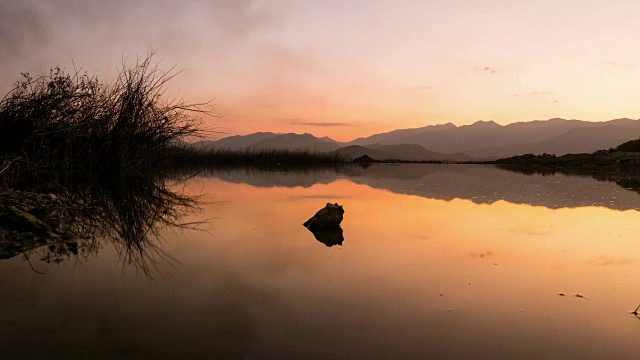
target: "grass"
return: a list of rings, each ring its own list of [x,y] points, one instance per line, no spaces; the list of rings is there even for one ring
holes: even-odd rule
[[[322,167],[333,167],[350,162],[352,158],[340,154],[328,152],[316,152],[305,150],[249,149],[245,150],[235,150],[211,148],[199,148],[187,145],[181,149],[172,149],[166,157],[169,166],[173,168],[185,168],[189,169],[206,168],[226,168],[235,167],[265,169],[288,169]]]
[[[6,185],[20,186],[30,182],[40,183],[65,182],[70,178],[91,176],[95,177],[119,175],[132,171],[142,172],[162,162],[161,156],[177,146],[179,140],[202,133],[200,118],[196,115],[208,113],[206,104],[188,104],[178,101],[167,101],[164,96],[164,86],[175,74],[162,71],[153,65],[152,54],[130,66],[125,63],[114,82],[109,84],[101,83],[97,77],[78,72],[68,73],[59,68],[53,68],[49,74],[36,77],[26,74],[16,83],[14,88],[0,102],[0,175]]]

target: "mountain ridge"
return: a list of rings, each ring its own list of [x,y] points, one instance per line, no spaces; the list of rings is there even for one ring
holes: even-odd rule
[[[235,150],[254,149],[280,149],[328,152],[354,145],[367,147],[370,151],[382,151],[375,146],[402,145],[420,145],[423,150],[415,150],[429,156],[460,154],[459,158],[465,157],[469,159],[456,161],[488,160],[531,153],[537,154],[548,153],[559,155],[574,152],[591,152],[616,146],[622,142],[637,139],[640,135],[640,120],[621,118],[600,122],[591,122],[573,119],[552,118],[547,120],[524,121],[501,125],[493,121],[478,121],[471,124],[458,126],[450,122],[443,124],[425,126],[416,128],[398,129],[365,137],[360,137],[348,142],[340,142],[325,136],[320,138],[308,133],[300,134],[291,133],[283,134],[267,132],[230,136],[214,141],[200,141],[197,146],[203,146]],[[415,161],[408,146],[400,160]],[[398,156],[398,151],[381,150]],[[431,158],[422,160],[435,160]]]

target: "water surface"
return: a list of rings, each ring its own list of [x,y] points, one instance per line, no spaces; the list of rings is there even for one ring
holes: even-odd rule
[[[188,181],[185,191],[200,195],[202,211],[190,215],[184,221],[206,221],[202,230],[165,230],[160,244],[168,257],[154,256],[153,279],[120,261],[117,251],[107,243],[89,256],[48,264],[31,255],[30,260],[38,275],[21,256],[1,261],[0,330],[2,359],[32,356],[62,357],[291,358],[327,359],[448,358],[536,359],[635,358],[640,351],[640,321],[630,313],[640,302],[640,194],[623,175],[599,176],[529,175],[488,166],[456,165],[377,165],[364,169],[286,173],[264,173],[248,171],[211,171]],[[301,224],[328,202],[344,205],[343,245],[326,246]]]

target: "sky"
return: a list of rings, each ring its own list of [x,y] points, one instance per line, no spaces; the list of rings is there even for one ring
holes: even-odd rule
[[[379,132],[451,122],[459,126],[486,119],[502,124],[559,117],[592,121],[640,117],[640,1],[634,0],[481,0],[350,0],[231,0],[185,1],[1,0],[0,9],[0,91],[4,96],[23,72],[42,74],[52,67],[81,68],[106,81],[114,78],[123,61],[130,64],[153,49],[161,69],[180,69],[179,75],[166,85],[168,97],[178,95],[188,102],[212,101],[215,116],[205,118],[206,126],[229,135],[246,134],[260,131],[310,133],[345,141]]]

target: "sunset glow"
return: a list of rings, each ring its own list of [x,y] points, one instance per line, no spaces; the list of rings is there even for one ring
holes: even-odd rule
[[[498,0],[396,1],[243,1],[229,0],[174,2],[24,1],[11,0],[0,3],[0,89],[5,94],[22,72],[43,73],[53,66],[82,68],[110,80],[125,57],[130,61],[154,49],[161,68],[183,70],[168,86],[168,94],[180,94],[188,101],[214,100],[217,117],[207,118],[208,126],[232,135],[261,131],[311,133],[344,141],[378,132],[450,122],[460,126],[480,120],[493,120],[500,124],[558,117],[594,121],[640,117],[640,45],[639,2],[635,0],[593,1],[564,0],[531,2]]]

